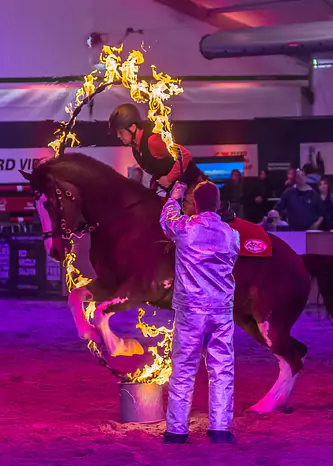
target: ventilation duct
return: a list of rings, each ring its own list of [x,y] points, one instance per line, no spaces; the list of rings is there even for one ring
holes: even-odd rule
[[[296,24],[268,27],[250,28],[228,31],[220,31],[203,37],[200,43],[200,50],[203,56],[208,59],[238,57],[272,55],[281,54],[295,56],[309,55],[322,52],[333,51],[333,21],[320,22]]]

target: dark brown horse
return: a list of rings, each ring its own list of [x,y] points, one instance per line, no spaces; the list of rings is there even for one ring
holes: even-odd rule
[[[123,311],[148,301],[154,305],[166,308],[171,308],[171,284],[173,280],[174,252],[169,250],[158,222],[163,201],[153,192],[122,176],[106,165],[82,154],[70,153],[43,163],[30,174],[23,174],[30,182],[34,192],[49,254],[58,260],[64,259],[65,253],[69,248],[69,239],[82,229],[78,227],[82,216],[91,231],[90,261],[98,277],[87,286],[75,290],[70,294],[69,303],[81,338],[99,341],[101,337],[112,355],[141,353],[141,347],[135,340],[125,341],[112,333],[108,324],[109,313]],[[290,336],[291,329],[306,305],[310,288],[310,276],[316,276],[328,312],[333,317],[333,257],[311,255],[299,256],[285,243],[277,237],[272,235],[273,256],[265,258],[239,257],[235,268],[236,290],[234,315],[236,323],[258,342],[270,348],[279,361],[280,373],[275,384],[269,392],[253,409],[262,413],[285,407],[303,363],[307,350],[305,345]],[[83,301],[92,300],[103,303],[97,308],[92,326],[87,322],[83,313]]]

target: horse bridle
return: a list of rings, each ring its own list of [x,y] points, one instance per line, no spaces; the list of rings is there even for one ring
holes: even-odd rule
[[[56,237],[60,237],[64,240],[71,241],[73,237],[80,239],[87,233],[91,233],[96,230],[97,227],[99,227],[99,223],[97,222],[91,226],[87,223],[79,225],[76,229],[73,230],[67,227],[66,219],[63,216],[64,211],[63,200],[63,191],[56,186],[55,191],[58,202],[59,208],[62,215],[60,222],[60,230],[50,231],[41,233],[42,238],[44,241],[51,238]],[[71,201],[75,201],[75,197],[68,189],[64,193],[65,197],[69,198]],[[34,196],[35,200],[39,200],[42,194],[39,190],[34,190]]]
[[[90,225],[86,223],[79,225],[76,229],[72,230],[69,228],[67,226],[66,220],[62,217],[60,221],[60,230],[44,232],[41,233],[41,236],[44,241],[51,238],[56,237],[60,237],[67,241],[71,241],[73,237],[80,239],[87,233],[91,233],[99,227],[99,223],[97,222],[94,224]],[[63,194],[62,190],[55,185],[55,191],[60,211],[64,213],[63,198]],[[145,202],[145,199],[140,199],[124,207],[124,210],[128,210],[141,204]],[[69,190],[65,190],[64,195],[72,201],[75,201],[75,196]],[[39,190],[34,190],[34,196],[35,200],[39,200],[42,194]]]

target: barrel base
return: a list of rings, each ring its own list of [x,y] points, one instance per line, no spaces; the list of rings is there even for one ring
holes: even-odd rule
[[[163,403],[163,386],[155,384],[135,383],[137,384],[120,382],[119,384],[120,402],[120,418],[121,422],[128,423],[132,422],[135,423],[148,424],[157,423],[165,420],[165,413]]]

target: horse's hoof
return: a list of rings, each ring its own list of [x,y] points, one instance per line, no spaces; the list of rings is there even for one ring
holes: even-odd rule
[[[281,413],[286,414],[292,414],[294,412],[294,408],[293,407],[289,405],[284,405],[286,406],[280,406],[282,407],[278,408]]]
[[[262,416],[265,415],[275,412],[280,412],[286,414],[292,414],[295,410],[288,404],[283,405],[279,406],[273,406],[262,405],[259,403],[249,408],[249,412],[255,413]]]
[[[252,406],[249,408],[248,409],[249,412],[254,413],[260,416],[266,415],[272,413],[274,410],[271,406],[263,405],[259,403],[256,403],[258,404]]]

